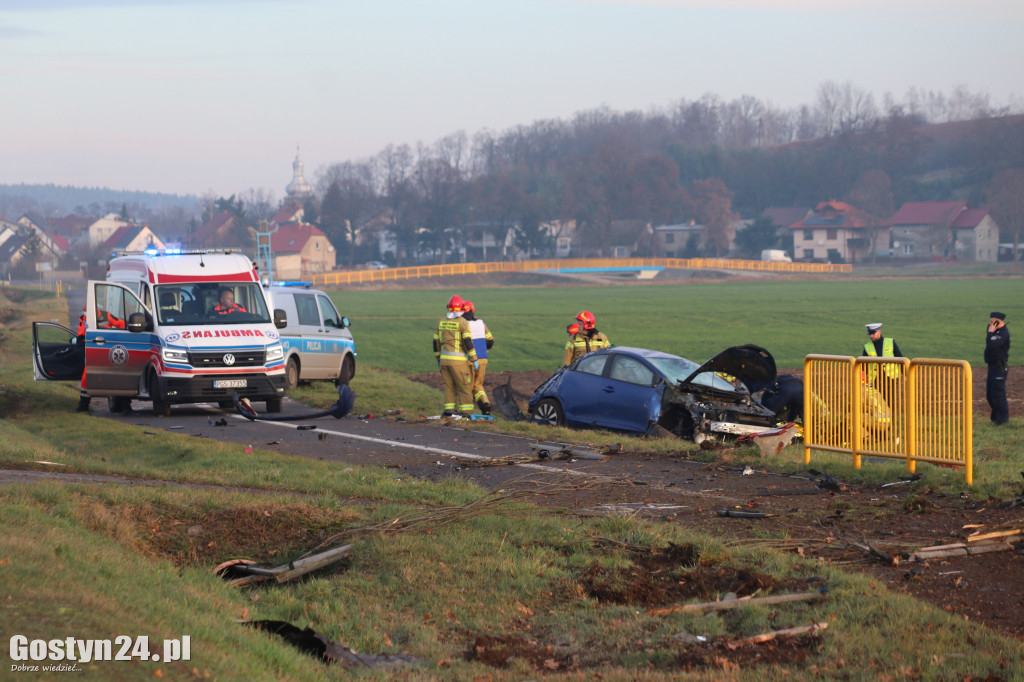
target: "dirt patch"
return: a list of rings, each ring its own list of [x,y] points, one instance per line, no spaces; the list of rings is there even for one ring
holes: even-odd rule
[[[792,665],[804,662],[810,657],[819,655],[823,648],[823,638],[818,634],[787,638],[756,645],[748,645],[733,649],[729,648],[730,641],[717,641],[713,644],[689,647],[676,659],[675,664],[680,670],[689,671],[708,669],[717,669],[731,676],[751,666],[771,666]],[[826,668],[821,668],[819,672],[824,673]]]
[[[134,527],[134,538],[144,552],[169,559],[178,566],[213,565],[232,558],[247,558],[260,563],[282,563],[312,549],[325,539],[348,526],[359,515],[335,510],[326,510],[306,504],[296,503],[285,505],[248,505],[209,510],[171,506],[119,506],[109,509]]]
[[[575,669],[575,664],[571,657],[556,654],[554,646],[541,644],[536,641],[528,641],[519,637],[501,637],[481,635],[476,637],[471,647],[465,654],[466,660],[480,662],[492,667],[507,668],[513,659],[521,659],[529,662],[537,670],[555,672]]]

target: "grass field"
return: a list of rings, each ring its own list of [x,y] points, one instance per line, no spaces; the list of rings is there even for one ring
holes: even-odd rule
[[[490,361],[491,371],[554,369],[560,364],[566,326],[581,309],[595,313],[599,327],[615,345],[654,348],[701,362],[729,345],[752,343],[769,349],[780,368],[799,368],[806,354],[857,355],[866,339],[864,324],[883,321],[885,335],[894,337],[906,357],[963,359],[981,365],[985,328],[990,310],[1004,311],[1012,331],[1015,320],[1024,320],[1024,277],[976,277],[964,278],[792,280],[621,286],[586,286],[458,289],[354,290],[331,292],[341,312],[351,318],[360,363],[407,373],[424,373],[436,370],[430,340],[449,298],[454,292],[474,302],[479,318],[484,319],[497,340]]]

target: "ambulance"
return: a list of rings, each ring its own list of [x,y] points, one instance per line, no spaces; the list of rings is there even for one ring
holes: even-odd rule
[[[246,256],[230,250],[208,251],[151,250],[144,252],[120,252],[110,260],[106,280],[87,282],[84,338],[56,323],[33,323],[34,372],[36,380],[83,380],[85,391],[90,397],[108,397],[108,406],[114,413],[129,411],[133,399],[151,401],[155,416],[169,416],[171,405],[211,401],[232,408],[234,392],[252,401],[266,401],[266,412],[281,412],[286,380],[284,353],[279,330],[288,325],[284,310],[272,311],[254,265]]]

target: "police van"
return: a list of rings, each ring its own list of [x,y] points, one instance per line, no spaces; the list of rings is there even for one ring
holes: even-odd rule
[[[231,251],[162,251],[119,253],[110,260],[106,280],[87,282],[84,338],[56,323],[33,322],[34,375],[37,380],[79,380],[84,378],[84,391],[91,397],[107,397],[111,412],[128,411],[132,398],[151,401],[155,415],[168,416],[172,404],[214,401],[224,407],[232,406],[234,392],[253,401],[266,401],[266,412],[280,412],[285,391],[285,360],[279,330],[288,324],[284,312],[272,309],[253,263],[244,255]]]
[[[306,282],[289,282],[270,287],[268,291],[275,307],[285,313],[288,323],[280,332],[286,363],[286,387],[293,390],[300,381],[324,380],[333,381],[338,385],[348,384],[356,373],[356,351],[348,317],[340,314],[330,298],[325,292],[313,289]]]

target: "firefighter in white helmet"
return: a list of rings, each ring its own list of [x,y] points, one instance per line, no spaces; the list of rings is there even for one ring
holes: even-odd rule
[[[453,295],[448,302],[446,316],[439,321],[433,339],[434,351],[444,384],[444,415],[448,416],[455,415],[468,416],[473,410],[472,385],[473,373],[479,366],[468,321],[463,318],[464,301],[459,295]]]

